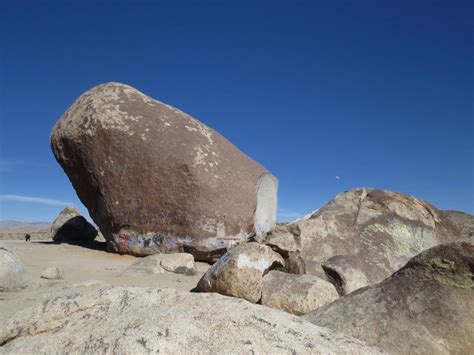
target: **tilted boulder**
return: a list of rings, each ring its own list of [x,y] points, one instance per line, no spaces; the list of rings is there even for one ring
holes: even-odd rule
[[[131,354],[154,353],[197,353],[214,354],[221,353],[292,354],[382,354],[381,350],[366,345],[361,341],[313,324],[293,315],[251,304],[242,300],[214,294],[201,294],[183,293],[170,289],[128,287],[91,286],[55,291],[50,297],[39,300],[37,306],[23,310],[6,319],[0,313],[0,354]]]
[[[474,348],[474,244],[467,242],[456,242],[436,246],[418,255],[409,261],[403,268],[381,283],[358,290],[303,317],[318,325],[323,326],[354,336],[394,354],[470,354]]]
[[[80,199],[88,209],[91,216],[105,237],[110,251],[141,256],[162,252],[190,252],[199,260],[215,260],[231,246],[248,239],[253,234],[261,234],[269,230],[275,223],[277,181],[264,168],[241,152],[221,135],[180,110],[153,99],[129,86],[117,83],[110,83],[97,86],[80,96],[55,125],[50,137],[53,153],[71,181]]]
[[[0,292],[5,291],[13,291],[17,290],[26,286],[25,277],[25,272],[22,264],[20,260],[14,252],[8,248],[7,248],[5,244],[0,242]]]
[[[65,242],[92,242],[96,237],[98,233],[95,227],[86,220],[77,209],[71,206],[68,206],[61,211],[58,216],[53,222],[51,226],[51,236],[53,240],[58,243]]]
[[[242,298],[256,304],[262,296],[262,280],[265,273],[273,268],[279,267],[283,267],[285,263],[282,257],[267,246],[256,243],[242,244],[230,250],[215,263],[203,276],[196,287],[196,291],[203,292],[214,292],[229,296]]]
[[[266,235],[257,238],[258,241],[269,245],[276,250],[299,251],[299,257],[303,260],[305,272],[323,278],[327,278],[333,282],[341,296],[361,287],[380,282],[405,264],[409,259],[422,251],[440,243],[454,241],[460,238],[459,231],[441,212],[428,203],[414,197],[383,190],[361,188],[348,191],[338,195],[330,202],[309,217],[283,226],[279,226]]]
[[[298,315],[304,315],[339,298],[339,296],[334,286],[329,282],[312,275],[297,275],[274,270],[267,273],[263,278],[263,282],[261,304],[273,308],[281,310]]]
[[[63,278],[63,271],[56,267],[48,267],[41,273],[40,277],[45,279],[54,280],[59,280]]]

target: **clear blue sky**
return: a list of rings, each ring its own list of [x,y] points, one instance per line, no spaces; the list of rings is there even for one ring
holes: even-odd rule
[[[292,219],[316,209],[344,190],[364,186],[382,188],[414,195],[427,200],[444,209],[456,209],[474,213],[473,30],[474,8],[471,1],[289,1],[285,2],[175,1],[31,1],[7,0],[2,3],[0,18],[1,57],[0,218],[30,221],[51,221],[62,207],[61,202],[72,202],[83,209],[68,179],[54,159],[49,146],[49,135],[53,125],[78,96],[95,85],[110,81],[126,83],[159,100],[182,109],[222,134],[279,178],[279,219]]]

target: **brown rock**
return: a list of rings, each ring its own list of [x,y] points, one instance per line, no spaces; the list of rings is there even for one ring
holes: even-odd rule
[[[318,308],[335,300],[339,297],[335,287],[329,282],[312,275],[299,275],[291,274],[279,271],[271,271],[263,277],[263,283],[261,304],[273,308],[283,310],[298,315],[304,315]]]
[[[202,292],[214,292],[226,295],[245,299],[254,304],[260,300],[262,293],[262,280],[263,276],[267,271],[279,266],[284,266],[284,260],[279,254],[273,251],[270,247],[256,243],[242,244],[230,250],[215,263],[203,276],[197,285],[196,290]]]
[[[92,242],[98,234],[96,228],[87,221],[76,208],[69,206],[61,211],[58,216],[53,222],[51,226],[51,236],[54,241],[59,243],[62,242]]]
[[[287,249],[291,252],[298,250],[303,261],[306,272],[322,278],[326,277],[334,283],[342,295],[361,287],[379,282],[401,267],[412,257],[420,252],[440,243],[454,241],[460,237],[458,229],[443,214],[430,204],[414,197],[383,190],[362,188],[348,191],[338,195],[330,202],[308,218],[276,228],[259,240],[264,243],[280,249]]]
[[[274,225],[276,211],[277,180],[257,163],[249,158],[218,133],[178,109],[157,101],[126,85],[115,83],[108,83],[91,89],[76,100],[56,124],[50,137],[53,153],[71,181],[79,197],[102,232],[111,251],[142,256],[162,252],[190,251],[197,259],[214,260],[224,253],[227,248],[247,239],[250,235],[264,233]]]
[[[474,348],[474,244],[467,242],[456,242],[436,246],[414,257],[403,268],[381,283],[360,289],[303,317],[318,325],[328,327],[363,340],[370,344],[378,346],[392,354],[470,354]]]

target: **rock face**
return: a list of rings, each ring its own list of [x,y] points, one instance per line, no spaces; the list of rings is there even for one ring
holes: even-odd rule
[[[460,237],[458,229],[439,211],[430,204],[413,197],[382,190],[361,188],[348,191],[337,196],[325,206],[306,219],[278,227],[265,236],[256,239],[261,242],[269,245],[276,250],[281,250],[293,253],[299,251],[299,257],[303,260],[305,272],[323,278],[327,277],[337,288],[339,293],[343,295],[359,288],[382,281],[405,264],[410,258],[424,250],[443,242],[455,241]]]
[[[194,258],[191,254],[183,253],[173,253],[171,254],[156,254],[139,259],[126,269],[122,273],[131,275],[136,274],[160,274],[166,272],[166,271],[176,273],[188,275],[196,275],[196,268]]]
[[[229,251],[214,264],[203,276],[197,285],[196,290],[202,292],[214,292],[229,296],[242,298],[250,302],[255,303],[259,301],[262,295],[262,283],[263,275],[269,270],[276,267],[282,267],[285,263],[282,257],[267,246],[256,243],[246,243],[238,246]]]
[[[0,292],[7,291],[14,291],[18,289],[22,288],[26,286],[25,277],[25,272],[22,264],[18,257],[2,243],[0,241]]]
[[[451,210],[447,211],[442,211],[443,215],[447,217],[452,223],[456,225],[460,232],[462,238],[469,240],[474,242],[474,216],[467,213],[462,212],[458,211]]]
[[[133,354],[146,353],[227,353],[232,352],[306,354],[376,354],[382,351],[365,345],[361,341],[315,325],[291,315],[259,306],[240,300],[213,294],[202,294],[180,293],[171,289],[91,286],[87,288],[77,288],[55,295],[36,307],[27,309],[0,323],[0,354],[27,353],[78,353],[82,354],[113,353]]]
[[[98,233],[95,227],[90,224],[80,213],[76,208],[69,206],[61,211],[58,216],[53,222],[51,226],[51,236],[54,241],[59,243],[62,242],[91,242],[94,240]]]
[[[283,310],[298,315],[304,315],[316,309],[337,299],[339,296],[334,286],[329,282],[312,275],[299,275],[291,274],[279,271],[271,271],[263,277],[263,282],[261,304],[273,308]]]
[[[56,267],[47,267],[42,273],[40,277],[46,279],[54,280],[58,280],[63,278],[63,274],[61,270],[60,270]]]
[[[319,325],[343,332],[378,346],[391,353],[402,354],[469,354],[474,348],[474,244],[465,241],[436,246],[418,255],[409,261],[406,266],[381,283],[361,289],[309,314],[305,318]]]
[[[79,197],[102,232],[111,251],[142,256],[162,252],[190,252],[199,260],[214,260],[223,254],[228,247],[247,239],[251,235],[264,233],[273,226],[276,214],[277,180],[257,163],[249,158],[218,133],[181,111],[153,99],[126,85],[114,83],[96,86],[78,98],[55,125],[51,135],[51,143],[54,154],[71,181]]]

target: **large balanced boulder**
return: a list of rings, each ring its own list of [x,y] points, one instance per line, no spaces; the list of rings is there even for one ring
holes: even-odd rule
[[[304,275],[292,274],[275,270],[267,273],[263,278],[262,295],[261,304],[271,308],[280,309],[298,315],[304,315],[339,298],[339,296],[334,286],[327,281],[312,275]]]
[[[414,197],[384,190],[361,188],[348,191],[338,195],[330,202],[307,218],[285,225],[280,225],[265,236],[256,239],[270,246],[281,253],[291,254],[297,252],[304,265],[301,269],[308,273],[330,280],[336,287],[341,296],[362,287],[379,282],[400,268],[412,257],[424,250],[443,242],[455,241],[460,238],[459,231],[454,224],[432,205]]]
[[[367,346],[361,341],[315,325],[293,315],[251,304],[242,300],[214,294],[203,294],[181,293],[171,289],[96,286],[56,292],[48,299],[42,299],[38,306],[23,310],[8,319],[3,319],[0,313],[0,354],[56,354],[60,353],[85,354],[199,353],[212,354],[220,353],[301,354],[378,354],[383,352],[375,348]]]
[[[20,260],[17,256],[13,251],[6,247],[6,245],[0,242],[0,292],[5,291],[13,291],[17,290],[26,286],[25,277],[25,272],[22,264]]]
[[[282,257],[267,246],[256,243],[242,244],[230,250],[215,263],[203,276],[196,287],[196,291],[203,292],[215,292],[224,295],[242,298],[253,303],[258,302],[262,295],[263,274],[274,268],[283,267],[285,263]]]
[[[467,242],[458,242],[436,246],[418,255],[409,261],[403,268],[381,283],[358,290],[305,316],[306,319],[318,325],[327,327],[351,335],[394,354],[472,354],[474,347],[474,244]]]
[[[71,206],[68,206],[61,211],[58,216],[53,222],[51,226],[51,236],[53,240],[58,243],[65,242],[79,243],[82,242],[88,243],[93,241],[96,237],[98,233],[95,227],[86,220],[77,209]]]
[[[53,153],[71,181],[79,197],[107,240],[109,251],[142,256],[162,252],[190,252],[199,260],[214,260],[225,253],[226,249],[256,234],[261,234],[269,230],[275,222],[277,181],[264,168],[244,154],[221,135],[180,110],[153,99],[129,86],[117,83],[110,83],[97,86],[80,96],[55,125],[50,137]]]

